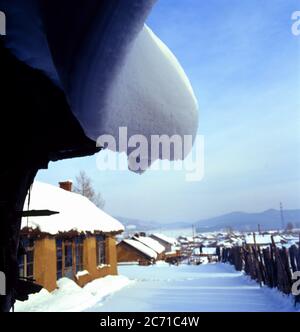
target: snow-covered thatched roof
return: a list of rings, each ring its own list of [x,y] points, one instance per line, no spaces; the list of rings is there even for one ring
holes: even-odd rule
[[[152,259],[156,259],[157,257],[157,253],[152,249],[140,242],[132,239],[124,239],[123,242],[139,251],[145,255]]]
[[[100,209],[87,198],[79,194],[67,191],[49,184],[38,182],[34,182],[30,196],[29,210],[49,210],[58,212],[60,213],[51,216],[31,217],[24,217],[22,220],[22,228],[29,227],[29,228],[38,229],[42,232],[54,235],[60,232],[68,232],[74,230],[80,232],[101,232],[105,233],[125,231],[123,225],[117,220]],[[24,205],[24,210],[26,210],[28,205],[28,196]]]

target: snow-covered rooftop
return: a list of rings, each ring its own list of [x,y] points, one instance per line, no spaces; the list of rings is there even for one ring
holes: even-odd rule
[[[120,222],[97,207],[88,199],[79,194],[67,191],[49,184],[39,182],[35,181],[33,185],[30,197],[29,210],[49,210],[58,212],[60,213],[51,216],[33,217],[29,217],[27,222],[27,217],[22,217],[22,228],[27,226],[34,229],[39,228],[40,231],[54,235],[60,232],[67,232],[73,230],[80,232],[93,232],[98,231],[106,233],[124,231],[124,227]],[[26,210],[28,205],[28,197],[27,197],[23,208]]]
[[[262,235],[258,234],[255,235],[255,240],[253,234],[250,235],[247,235],[245,238],[245,242],[248,244],[253,244],[255,243],[261,245],[267,244],[271,244],[272,242],[271,235],[269,234]],[[285,240],[281,237],[282,236],[277,235],[276,234],[273,238],[275,243],[282,243],[280,242]]]
[[[157,253],[152,249],[140,242],[132,239],[126,239],[122,241],[126,242],[125,243],[141,252],[150,258],[156,259],[157,257]]]
[[[157,253],[160,254],[164,252],[166,248],[157,241],[149,237],[138,236],[137,238],[136,235],[133,239],[138,241],[142,243],[152,249]]]
[[[165,242],[170,244],[173,245],[177,243],[176,239],[172,238],[160,233],[153,233],[152,235],[157,238],[163,240],[161,241],[165,241]]]

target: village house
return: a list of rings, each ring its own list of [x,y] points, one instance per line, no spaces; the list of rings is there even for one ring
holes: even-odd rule
[[[119,263],[137,263],[141,265],[151,265],[156,261],[157,257],[157,253],[152,249],[140,242],[132,239],[125,239],[117,244],[117,258]]]
[[[176,245],[177,241],[174,239],[167,236],[163,234],[157,233],[153,233],[155,234],[151,234],[150,237],[157,241],[163,246],[165,247],[165,251],[168,252],[173,252],[174,250],[174,246]]]
[[[138,235],[136,235],[132,238],[135,240],[140,242],[156,252],[157,256],[156,260],[163,260],[165,254],[166,248],[157,241],[150,237]]]
[[[164,260],[165,247],[161,245],[158,241],[155,240],[150,237],[145,236],[144,232],[139,234],[137,234],[130,239],[125,239],[120,242],[117,246],[117,250],[118,262],[123,263],[135,262],[141,265],[149,265],[154,263],[158,260]]]
[[[72,192],[72,181],[60,182],[60,187],[38,182],[34,183],[31,191],[26,200],[24,207],[38,216],[22,217],[21,244],[19,251],[19,272],[20,278],[29,278],[34,280],[49,291],[56,289],[56,281],[63,277],[72,278],[80,287],[97,278],[117,274],[117,257],[115,236],[125,230],[121,223],[98,208],[88,199],[79,194]]]

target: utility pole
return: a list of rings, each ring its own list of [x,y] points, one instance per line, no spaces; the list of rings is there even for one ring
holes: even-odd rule
[[[258,224],[258,233],[261,234],[261,226],[262,225]]]
[[[280,214],[281,220],[282,230],[286,229],[285,228],[285,223],[283,211],[283,205],[281,201],[280,203]]]

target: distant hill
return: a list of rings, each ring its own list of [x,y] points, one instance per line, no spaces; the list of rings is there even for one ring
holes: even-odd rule
[[[138,231],[136,232],[145,231],[149,231],[149,230],[161,227],[161,224],[158,223],[153,221],[146,221],[135,219],[128,218],[122,217],[116,217],[117,221],[118,220],[125,226],[126,230],[131,232]]]
[[[282,228],[281,222],[280,211],[275,209],[271,209],[263,212],[257,213],[234,212],[216,217],[207,219],[201,220],[196,224],[196,228],[198,232],[202,232],[223,230],[230,227],[235,230],[244,231],[250,231],[257,230],[258,224],[260,224],[262,230],[278,229]],[[285,224],[289,223],[293,223],[294,227],[300,227],[300,209],[296,210],[284,210],[284,216]]]
[[[230,228],[241,231],[250,231],[257,230],[258,224],[260,224],[262,230],[281,229],[281,225],[280,210],[271,209],[266,211],[258,213],[234,212],[211,218],[201,220],[195,223],[197,233],[198,232],[204,232],[224,230]],[[116,217],[126,228],[126,232],[139,232],[143,231],[147,232],[155,230],[165,232],[177,229],[189,229],[191,232],[192,226],[192,222],[176,222],[167,224],[154,221],[149,221],[120,217]],[[284,210],[285,225],[290,222],[293,223],[294,227],[300,228],[300,209],[296,210]]]

